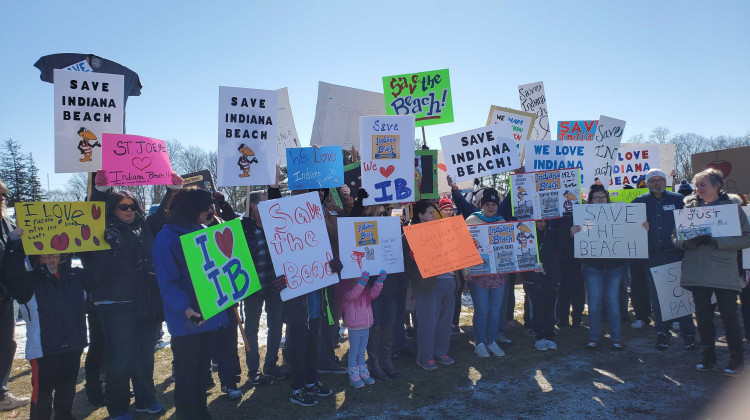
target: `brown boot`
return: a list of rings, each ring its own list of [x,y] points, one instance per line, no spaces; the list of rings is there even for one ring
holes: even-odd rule
[[[392,378],[399,378],[400,376],[395,367],[392,360],[394,341],[393,326],[381,326],[380,331],[381,336],[380,339],[381,343],[380,350],[380,356],[381,366],[387,375]]]

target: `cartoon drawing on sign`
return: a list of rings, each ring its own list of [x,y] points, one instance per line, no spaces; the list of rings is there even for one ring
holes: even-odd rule
[[[519,231],[515,239],[521,244],[521,250],[525,249],[528,246],[533,245],[534,235],[531,230],[528,226],[522,223],[518,223],[517,227]]]
[[[362,263],[363,257],[364,259],[366,254],[367,253],[354,250],[351,255],[351,260],[357,263],[361,271],[362,267]]]
[[[98,140],[95,134],[84,127],[81,127],[77,133],[81,138],[78,144],[78,150],[85,156],[78,161],[82,162],[92,162],[93,147],[101,147],[101,145],[98,141],[91,143],[92,140]]]
[[[575,194],[571,191],[570,190],[566,190],[563,195],[564,196],[566,200],[563,204],[563,208],[566,213],[572,212],[572,208],[573,204],[577,204],[579,203],[578,199]]]
[[[239,177],[249,177],[250,164],[255,163],[259,163],[252,149],[243,143],[237,148],[241,155],[238,161],[238,165],[242,171],[242,174],[239,175]],[[252,159],[248,159],[248,157],[252,157]]]

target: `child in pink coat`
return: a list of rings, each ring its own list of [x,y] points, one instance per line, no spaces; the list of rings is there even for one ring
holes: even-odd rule
[[[373,315],[370,301],[378,297],[383,287],[383,282],[386,277],[386,272],[381,270],[376,282],[371,287],[367,287],[369,278],[369,272],[363,272],[360,278],[343,281],[339,287],[341,311],[344,325],[348,328],[350,346],[348,364],[348,372],[350,380],[350,385],[356,388],[374,384],[375,380],[371,377],[365,362],[365,353],[369,336],[369,330],[373,323]]]

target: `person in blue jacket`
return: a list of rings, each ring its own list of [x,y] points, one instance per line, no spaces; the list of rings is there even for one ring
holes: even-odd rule
[[[209,379],[205,373],[210,367],[212,351],[217,330],[228,323],[226,312],[221,312],[212,318],[204,319],[199,311],[199,307],[180,241],[180,236],[203,228],[202,224],[212,210],[212,197],[209,191],[196,189],[180,189],[173,195],[167,206],[166,213],[166,224],[155,238],[153,245],[153,260],[163,302],[163,307],[168,329],[171,335],[171,347],[173,352],[175,387],[175,405],[177,417],[181,419],[210,419],[207,407],[206,388]]]

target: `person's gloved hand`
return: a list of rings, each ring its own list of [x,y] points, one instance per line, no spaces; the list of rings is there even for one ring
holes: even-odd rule
[[[282,275],[278,277],[271,283],[271,288],[278,293],[282,293],[280,292],[287,288],[287,280],[285,275]]]
[[[712,240],[713,239],[711,235],[701,235],[696,238],[699,245],[707,245],[711,244]]]
[[[104,234],[104,237],[105,241],[111,245],[113,245],[118,241],[119,235],[119,231],[115,229],[107,229]]]
[[[697,248],[701,245],[702,245],[704,240],[703,237],[707,235],[701,235],[684,241],[683,244],[683,248],[687,250],[693,250]],[[709,237],[709,243],[710,241],[710,235]]]
[[[364,199],[369,197],[369,195],[365,189],[363,188],[359,188],[357,192],[357,200],[360,201],[364,200]]]
[[[107,186],[108,182],[108,177],[107,172],[101,169],[98,169],[96,173],[94,180],[95,186]]]
[[[339,259],[334,257],[330,262],[329,260],[329,265],[333,273],[340,273],[343,268],[343,265]]]
[[[361,276],[359,282],[361,285],[366,286],[369,280],[369,272],[365,271],[364,270],[361,274]]]
[[[429,147],[425,144],[424,143],[421,147],[422,150],[429,150]]]
[[[219,191],[216,191],[213,196],[213,199],[217,202],[215,203],[221,206],[225,203],[226,203],[225,197],[223,193]]]
[[[382,283],[383,283],[387,276],[387,274],[385,270],[381,270],[378,276],[377,281],[377,282]]]

